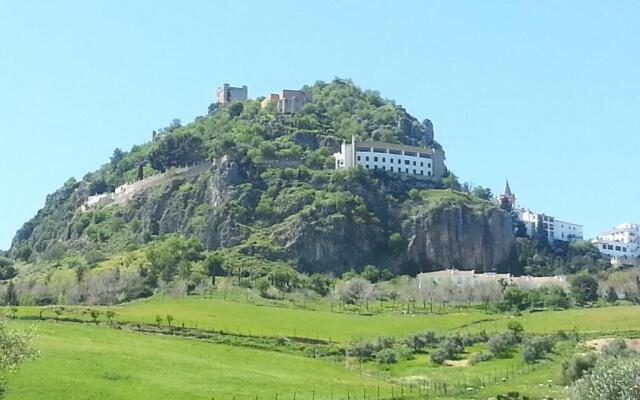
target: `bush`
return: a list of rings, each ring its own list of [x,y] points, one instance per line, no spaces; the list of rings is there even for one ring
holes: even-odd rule
[[[477,343],[483,343],[488,341],[489,337],[485,331],[484,330],[478,333],[472,333],[465,336],[464,336],[463,340],[464,346],[469,346],[473,345]]]
[[[563,288],[557,287],[550,288],[548,293],[545,297],[545,302],[546,306],[551,308],[555,310],[562,309],[566,309],[570,307],[570,300]]]
[[[331,285],[331,280],[323,274],[315,273],[309,277],[308,282],[308,287],[320,295],[325,297],[329,293]]]
[[[390,337],[378,337],[377,339],[376,346],[378,350],[381,350],[390,349],[394,346],[395,340],[394,338]]]
[[[484,352],[477,352],[472,354],[469,359],[469,364],[474,365],[480,362],[488,361],[492,359],[493,358],[493,354],[487,351],[482,351]]]
[[[422,350],[425,346],[434,344],[438,341],[434,332],[429,331],[425,332],[411,335],[406,338],[405,343],[409,348],[413,349],[413,351],[418,351]]]
[[[414,354],[414,353],[412,349],[405,345],[401,345],[395,348],[395,349],[397,357],[400,361],[400,359],[408,360],[413,358]]]
[[[576,400],[605,400],[640,399],[640,364],[640,360],[636,359],[619,359],[609,358],[597,363],[590,374],[586,374],[583,378],[578,380],[571,389],[571,399]]]
[[[449,358],[449,356],[446,350],[442,348],[439,347],[431,352],[430,355],[431,360],[434,364],[438,364],[438,365],[442,364],[445,360]]]
[[[266,297],[268,291],[271,287],[271,284],[267,277],[261,277],[254,282],[254,286],[259,292],[262,297]]]
[[[564,384],[571,384],[579,379],[583,377],[583,375],[593,369],[598,359],[596,352],[590,352],[585,354],[578,354],[570,360],[563,363],[562,366],[562,380]]]
[[[376,361],[381,364],[392,364],[396,363],[398,358],[395,350],[394,350],[390,348],[386,348],[376,353],[375,356]]]
[[[5,257],[1,256],[0,257],[0,280],[12,279],[12,278],[16,276],[17,273],[15,267],[14,269],[13,261]]]
[[[618,338],[613,340],[605,346],[603,347],[602,352],[604,355],[615,358],[626,358],[636,353],[626,345],[626,340]]]
[[[517,338],[512,331],[507,331],[505,332],[496,333],[490,336],[487,342],[487,351],[491,354],[496,357],[502,357],[506,356],[509,349],[517,343]]]
[[[371,358],[373,354],[377,351],[376,347],[370,342],[353,342],[348,354],[361,360],[365,360]]]
[[[0,379],[0,398],[6,393],[6,382],[4,378],[8,372],[14,372],[25,360],[38,356],[37,352],[30,346],[33,338],[33,332],[29,331],[25,332],[17,329],[15,327],[4,322],[0,322],[0,345],[2,360],[0,364],[0,372],[2,375],[2,379]]]
[[[548,353],[552,351],[554,343],[552,337],[537,336],[533,336],[528,338],[524,341],[522,346],[523,350],[523,357],[525,362],[529,363],[533,363],[542,358]]]
[[[433,362],[437,364],[441,364],[447,359],[451,360],[456,359],[461,352],[464,351],[464,345],[463,338],[459,335],[455,335],[449,336],[442,339],[437,349],[433,350],[430,355]]]
[[[522,290],[515,287],[507,287],[504,292],[502,301],[499,306],[501,310],[507,311],[511,310],[520,311],[524,310],[530,307],[529,299],[526,293]]]
[[[589,275],[585,274],[581,274],[574,277],[571,283],[571,293],[575,300],[578,305],[583,305],[586,303],[596,301],[598,298],[598,283],[595,278]]]

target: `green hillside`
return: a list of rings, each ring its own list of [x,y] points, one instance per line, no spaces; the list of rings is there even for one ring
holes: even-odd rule
[[[377,399],[404,398],[478,399],[513,390],[536,399],[550,395],[556,398],[564,398],[561,363],[586,350],[579,344],[592,338],[637,337],[637,305],[563,311],[545,311],[517,316],[486,314],[474,308],[437,315],[406,315],[388,310],[379,315],[367,316],[323,311],[289,306],[285,304],[259,305],[228,300],[197,298],[185,299],[156,298],[119,307],[97,308],[97,326],[85,308],[67,306],[59,313],[32,307],[3,310],[16,318],[20,327],[35,326],[38,334],[34,345],[39,351],[39,358],[29,361],[9,379],[8,399],[87,399],[96,397],[155,399],[173,398],[198,399],[247,399],[285,397],[330,399],[357,397]],[[371,359],[358,359],[357,343],[375,343],[388,337],[395,337],[394,349],[401,354],[404,341],[416,333],[433,331],[442,338],[461,336],[471,340],[486,329],[490,338],[504,333],[513,321],[521,322],[527,336],[563,331],[568,334],[553,333],[556,341],[552,351],[533,363],[524,363],[522,345],[513,345],[507,353],[485,361],[469,364],[474,355],[487,350],[492,342],[469,342],[455,359],[458,364],[435,364],[431,358],[438,346],[430,345],[410,356],[388,363]],[[106,317],[106,310],[116,311],[112,320]],[[169,327],[166,315],[174,316]],[[324,342],[330,338],[336,342],[332,344]]]
[[[387,383],[368,378],[327,361],[273,352],[206,343],[192,340],[130,333],[102,327],[84,326],[56,323],[37,323],[38,337],[36,345],[40,352],[40,359],[26,363],[18,374],[11,377],[8,399],[93,399],[98,398],[121,399],[167,399],[256,398],[274,398],[276,393],[291,398],[295,392],[308,399],[315,390],[317,398],[328,399],[332,394],[360,393],[367,389],[373,394],[379,386],[382,390],[389,389]]]

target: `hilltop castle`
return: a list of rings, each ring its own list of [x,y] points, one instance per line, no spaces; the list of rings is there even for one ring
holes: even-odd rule
[[[276,104],[279,112],[293,114],[299,112],[308,101],[308,96],[303,91],[297,90],[283,90],[281,94],[271,94],[264,99],[261,103],[261,107],[264,108],[268,106],[272,102]]]
[[[309,100],[309,96],[304,92],[300,90],[293,90],[283,89],[281,94],[273,93],[266,97],[261,103],[261,107],[265,108],[271,103],[275,103],[278,110],[282,113],[293,114],[299,112],[302,108]],[[241,87],[233,87],[224,82],[223,86],[219,87],[216,93],[216,102],[218,105],[244,101],[248,100],[248,88],[245,84]]]
[[[225,104],[234,102],[239,101],[244,101],[248,99],[248,88],[245,84],[241,87],[233,87],[226,83],[219,87],[216,94],[216,100],[218,104]]]

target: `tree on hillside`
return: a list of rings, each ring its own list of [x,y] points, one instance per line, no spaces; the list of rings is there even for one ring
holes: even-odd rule
[[[564,289],[560,287],[551,287],[549,291],[545,297],[545,305],[555,310],[561,309],[565,309],[570,307],[570,300],[566,293]]]
[[[613,286],[609,286],[606,291],[605,293],[605,297],[608,303],[615,303],[618,299],[618,295],[615,288]]]
[[[373,285],[368,281],[361,278],[355,278],[336,286],[336,295],[341,302],[348,304],[356,304],[362,301],[368,300],[373,292]]]
[[[14,284],[13,281],[10,281],[7,287],[7,289],[4,295],[4,301],[5,305],[11,306],[15,306],[19,304],[18,294]]]
[[[477,186],[473,188],[472,193],[472,194],[485,200],[491,200],[493,197],[493,195],[490,188],[485,188],[481,186]]]
[[[598,297],[598,283],[595,278],[589,275],[585,274],[581,274],[574,277],[571,282],[571,292],[574,299],[578,305],[583,305],[589,302],[597,301]]]
[[[239,102],[233,102],[229,107],[229,114],[231,117],[235,117],[239,116],[242,112],[244,108],[244,107],[243,103]]]
[[[211,282],[214,287],[216,283],[216,276],[224,271],[224,258],[221,256],[213,253],[209,253],[205,258],[203,262],[204,269],[209,277],[211,277]]]
[[[16,270],[15,270],[13,261],[5,257],[0,256],[0,280],[1,280],[11,279],[16,276]]]
[[[515,287],[509,287],[505,289],[503,297],[503,308],[509,310],[513,310],[520,311],[526,309],[529,305],[528,297],[525,292]]]
[[[391,279],[393,276],[388,269],[381,269],[373,265],[366,265],[361,275],[365,279],[369,280],[370,282],[375,283],[382,281]]]
[[[0,398],[4,397],[6,390],[6,374],[14,372],[22,362],[37,355],[30,345],[33,338],[33,331],[22,332],[15,329],[11,326],[4,322],[0,322]]]
[[[112,324],[112,319],[114,318],[116,314],[115,312],[111,310],[107,310],[105,314],[106,317],[109,322],[109,326],[110,325]]]
[[[126,153],[121,150],[120,148],[116,148],[115,150],[114,148],[113,154],[110,159],[110,163],[112,167],[116,167],[119,162],[123,159],[126,154]]]
[[[205,151],[203,139],[199,136],[191,133],[175,133],[164,137],[163,139],[159,141],[157,146],[149,155],[149,160],[152,167],[156,170],[164,171],[169,168],[185,166],[204,161]]]
[[[313,273],[309,278],[307,282],[308,288],[314,291],[322,296],[326,296],[329,293],[331,285],[331,280],[326,276],[322,274],[318,273]]]
[[[442,183],[443,187],[459,191],[463,190],[462,189],[462,187],[459,181],[457,176],[453,173],[449,171],[448,171],[442,179]]]
[[[100,313],[98,310],[94,309],[90,309],[89,312],[90,315],[93,322],[96,324],[98,323],[98,320]]]
[[[496,302],[502,298],[502,287],[500,283],[496,281],[490,280],[479,282],[473,286],[472,285],[474,299],[477,300],[482,301],[484,310],[486,311],[490,302]]]
[[[190,276],[192,263],[202,259],[203,245],[197,238],[186,238],[176,235],[172,235],[165,239],[154,243],[147,249],[146,256],[150,264],[150,272],[153,277],[160,277],[166,282],[172,281],[177,274],[182,278],[187,280]]]

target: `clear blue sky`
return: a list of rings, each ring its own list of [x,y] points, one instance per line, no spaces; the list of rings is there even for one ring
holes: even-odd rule
[[[337,76],[353,79],[360,87],[375,89],[406,107],[414,116],[433,120],[437,139],[446,147],[448,166],[463,179],[500,191],[507,176],[520,204],[584,226],[588,236],[622,221],[639,221],[638,155],[640,142],[640,1],[621,1],[295,1],[36,1],[4,0],[0,4],[0,246],[7,249],[14,232],[43,205],[45,197],[71,176],[79,178],[103,164],[117,146],[126,149],[150,139],[151,131],[176,118],[188,121],[205,112],[219,83],[247,84],[252,97]]]

